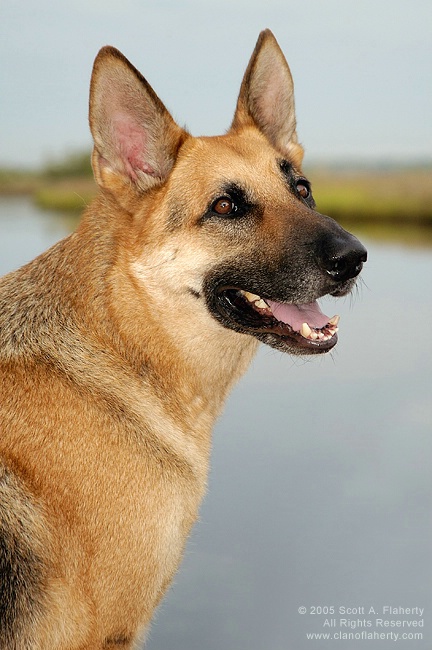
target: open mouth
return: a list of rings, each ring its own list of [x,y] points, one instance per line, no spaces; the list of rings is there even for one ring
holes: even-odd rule
[[[336,314],[331,319],[323,313],[316,301],[305,304],[284,303],[262,298],[258,295],[238,288],[223,288],[218,291],[216,307],[226,324],[236,329],[256,336],[264,341],[276,343],[275,347],[295,349],[304,353],[314,353],[325,352],[336,346],[339,318]]]

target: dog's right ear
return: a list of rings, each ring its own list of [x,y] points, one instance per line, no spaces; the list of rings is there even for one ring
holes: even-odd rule
[[[298,141],[296,130],[296,123],[294,99],[294,88],[291,73],[283,53],[271,31],[267,29],[261,32],[243,79],[232,126],[233,131],[239,130],[249,125],[254,125],[265,135],[274,147],[300,167],[303,156],[303,150]]]
[[[178,151],[188,134],[176,124],[166,108],[145,79],[123,55],[115,48],[107,46],[100,50],[95,61],[91,80],[89,121],[94,143],[92,162],[96,180],[101,187],[114,189],[125,183],[140,190],[145,191],[167,179],[175,161]]]

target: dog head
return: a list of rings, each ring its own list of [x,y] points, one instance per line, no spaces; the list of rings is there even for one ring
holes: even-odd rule
[[[268,30],[261,33],[242,82],[233,123],[225,136],[194,138],[176,124],[148,83],[120,52],[110,47],[102,48],[95,62],[91,85],[90,123],[94,141],[93,165],[95,177],[122,226],[118,244],[130,274],[153,314],[163,323],[168,313],[174,310],[180,327],[218,337],[221,333],[252,336],[276,348],[292,353],[319,353],[329,351],[337,342],[338,317],[329,318],[321,312],[316,300],[324,295],[343,296],[352,288],[366,258],[366,251],[357,239],[339,226],[336,222],[316,211],[310,184],[301,171],[303,151],[297,140],[292,75],[274,36]]]

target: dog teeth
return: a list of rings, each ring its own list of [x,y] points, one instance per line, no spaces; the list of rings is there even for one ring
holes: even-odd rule
[[[302,324],[299,333],[306,339],[314,341],[324,342],[330,340],[338,331],[338,325],[340,318],[338,314],[328,321],[327,325],[320,329],[316,328],[311,328],[306,322]]]
[[[334,315],[323,328],[313,328],[307,322],[302,323],[301,327],[299,332],[303,338],[313,341],[325,342],[331,339],[338,331],[338,326],[340,319],[340,315]],[[261,310],[265,310],[270,314],[270,309],[268,304],[258,295],[241,289],[240,292],[247,301],[255,308]]]
[[[241,293],[246,297],[249,302],[254,302],[258,300],[261,300],[260,296],[257,295],[246,291],[244,291],[242,289]]]
[[[258,295],[246,291],[242,291],[243,296],[251,303],[256,307],[260,309],[268,309],[268,306],[266,302]]]

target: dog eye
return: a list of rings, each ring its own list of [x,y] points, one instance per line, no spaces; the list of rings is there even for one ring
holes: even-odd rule
[[[306,199],[308,199],[311,195],[311,191],[310,186],[308,182],[304,180],[299,180],[296,184],[296,189],[301,198]]]
[[[217,199],[213,204],[211,209],[215,213],[222,216],[232,216],[237,210],[237,206],[234,202],[230,197],[225,196]]]

